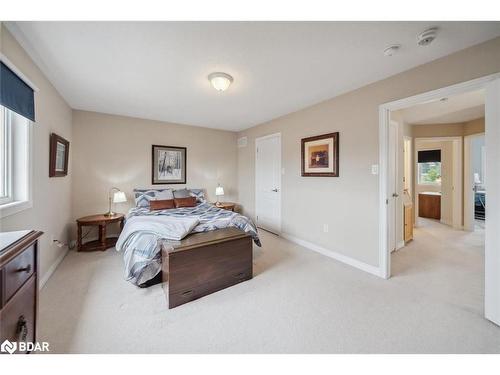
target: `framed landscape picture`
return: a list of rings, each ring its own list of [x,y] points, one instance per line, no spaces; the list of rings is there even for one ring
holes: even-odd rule
[[[187,149],[184,147],[176,147],[170,146],[152,145],[152,184],[186,184],[186,163]]]
[[[302,164],[301,175],[304,177],[339,177],[339,132],[332,133],[301,139],[301,150]]]
[[[50,147],[49,170],[49,177],[62,177],[67,175],[68,171],[69,149],[69,142],[65,139],[61,137],[54,133],[50,134]]]

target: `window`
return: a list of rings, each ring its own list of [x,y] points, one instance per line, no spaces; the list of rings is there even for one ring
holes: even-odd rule
[[[0,105],[0,217],[6,216],[31,206],[30,177],[30,120]]]
[[[418,184],[426,184],[441,185],[441,162],[423,162],[418,164]]]
[[[6,119],[7,114],[3,106],[0,106],[0,177],[0,204],[10,203],[11,199],[11,194],[10,161],[10,133],[9,135],[10,126]]]

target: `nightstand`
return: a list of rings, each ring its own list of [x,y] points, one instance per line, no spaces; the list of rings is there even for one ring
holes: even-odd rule
[[[233,211],[234,212],[236,205],[235,203],[229,202],[217,202],[219,203],[215,203],[215,205],[216,207],[231,211]]]
[[[84,217],[77,219],[78,234],[77,243],[77,247],[78,251],[103,251],[115,245],[118,237],[106,237],[106,228],[108,224],[115,223],[120,223],[120,232],[123,228],[124,220],[124,215],[118,213],[111,216],[107,216],[103,214],[93,215]],[[82,242],[82,226],[99,226],[99,240],[91,241],[84,243]]]

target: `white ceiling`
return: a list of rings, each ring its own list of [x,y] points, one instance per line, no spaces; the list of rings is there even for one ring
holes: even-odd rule
[[[479,90],[449,97],[444,101],[439,100],[414,106],[398,111],[401,117],[406,123],[414,125],[432,124],[455,123],[465,122],[484,117],[485,112],[484,108],[485,99],[483,90]]]
[[[73,108],[108,113],[237,131],[289,113],[500,35],[500,22],[14,22],[6,25]],[[225,92],[219,93],[210,86],[206,76],[213,71],[223,71],[234,76],[234,84]],[[438,38],[429,47],[416,46],[416,35],[431,26],[439,26]],[[383,49],[394,42],[403,45],[399,54],[384,58]]]

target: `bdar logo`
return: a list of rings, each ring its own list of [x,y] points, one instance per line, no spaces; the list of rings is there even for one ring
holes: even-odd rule
[[[0,349],[0,351],[5,353],[6,352],[10,353],[8,354],[12,354],[16,351],[17,345],[17,343],[13,342],[8,341],[10,340],[6,340],[1,344]]]

